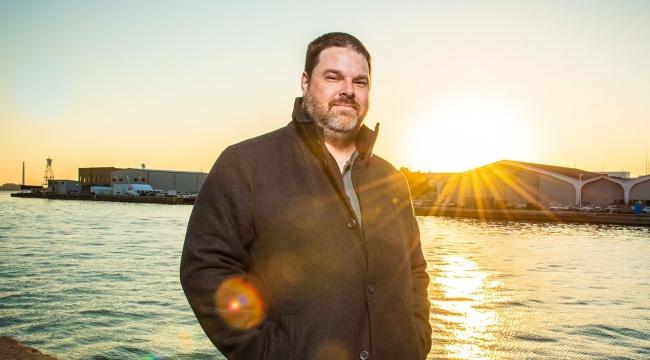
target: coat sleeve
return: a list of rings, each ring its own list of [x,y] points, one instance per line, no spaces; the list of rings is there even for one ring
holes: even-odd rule
[[[230,295],[245,288],[255,290],[261,284],[249,272],[251,264],[250,248],[254,238],[252,169],[246,165],[234,147],[228,147],[219,157],[205,180],[194,206],[188,225],[180,266],[180,277],[182,286],[189,303],[201,326],[214,345],[229,359],[287,359],[290,352],[290,343],[287,333],[274,322],[267,320],[264,311],[264,306],[254,299],[246,299],[239,304],[242,318],[237,320],[238,312],[226,315],[223,302],[218,299],[223,293],[217,290],[231,279],[237,279],[245,285],[229,290]],[[251,322],[257,315],[261,321]],[[243,291],[242,296],[252,295]]]
[[[414,319],[422,347],[422,354],[426,357],[431,348],[432,342],[431,338],[432,330],[429,320],[430,308],[430,302],[428,298],[428,287],[430,280],[429,276],[426,270],[427,264],[424,258],[421,246],[419,227],[415,216],[407,181],[403,177],[405,185],[408,206],[405,207],[404,214],[407,231],[409,238],[409,246],[411,266],[412,284],[412,294],[414,313]]]

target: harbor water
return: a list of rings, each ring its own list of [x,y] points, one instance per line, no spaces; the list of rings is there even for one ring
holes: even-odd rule
[[[650,359],[650,228],[600,225],[509,222],[482,222],[477,220],[434,217],[419,217],[422,244],[431,278],[429,289],[433,345],[428,359],[572,359]],[[60,359],[224,359],[206,338],[191,311],[180,286],[178,270],[182,243],[192,206],[10,198],[9,192],[0,192],[0,335],[7,335]]]

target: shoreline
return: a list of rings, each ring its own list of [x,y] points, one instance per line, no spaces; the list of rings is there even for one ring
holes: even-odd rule
[[[591,213],[571,211],[525,210],[470,209],[466,208],[432,207],[416,207],[414,209],[417,216],[437,216],[486,220],[523,221],[590,224],[602,224],[650,227],[650,215],[623,214],[609,213]],[[178,205],[193,205],[196,199],[190,198],[166,197],[158,196],[102,195],[104,196],[88,195],[65,195],[42,193],[11,193],[11,197],[44,199],[53,200],[74,200],[143,203]]]
[[[57,359],[38,350],[25,345],[18,341],[8,336],[0,336],[0,359],[27,360],[57,360]]]
[[[598,224],[637,226],[650,227],[650,216],[646,215],[624,214],[596,213],[590,213],[567,211],[533,210],[506,210],[484,209],[449,208],[433,207],[415,207],[415,214],[419,216],[438,216],[487,220],[524,221],[563,223]]]

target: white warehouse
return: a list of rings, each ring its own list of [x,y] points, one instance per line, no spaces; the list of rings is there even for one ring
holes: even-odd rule
[[[193,193],[198,193],[207,176],[207,173],[199,172],[148,169],[129,168],[116,170],[111,172],[111,186],[116,187],[115,185],[128,184],[136,185],[141,184],[146,184],[151,186],[155,190],[170,191]]]

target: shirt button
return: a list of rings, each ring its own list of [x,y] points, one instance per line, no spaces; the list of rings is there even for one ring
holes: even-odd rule
[[[362,360],[367,360],[369,358],[369,354],[367,350],[366,352],[365,350],[361,352],[359,358]]]
[[[350,219],[347,223],[346,225],[348,227],[346,228],[353,229],[356,227],[357,223],[355,219]]]
[[[370,280],[367,284],[367,289],[370,293],[374,293],[375,289],[375,286],[373,282],[371,281]]]

